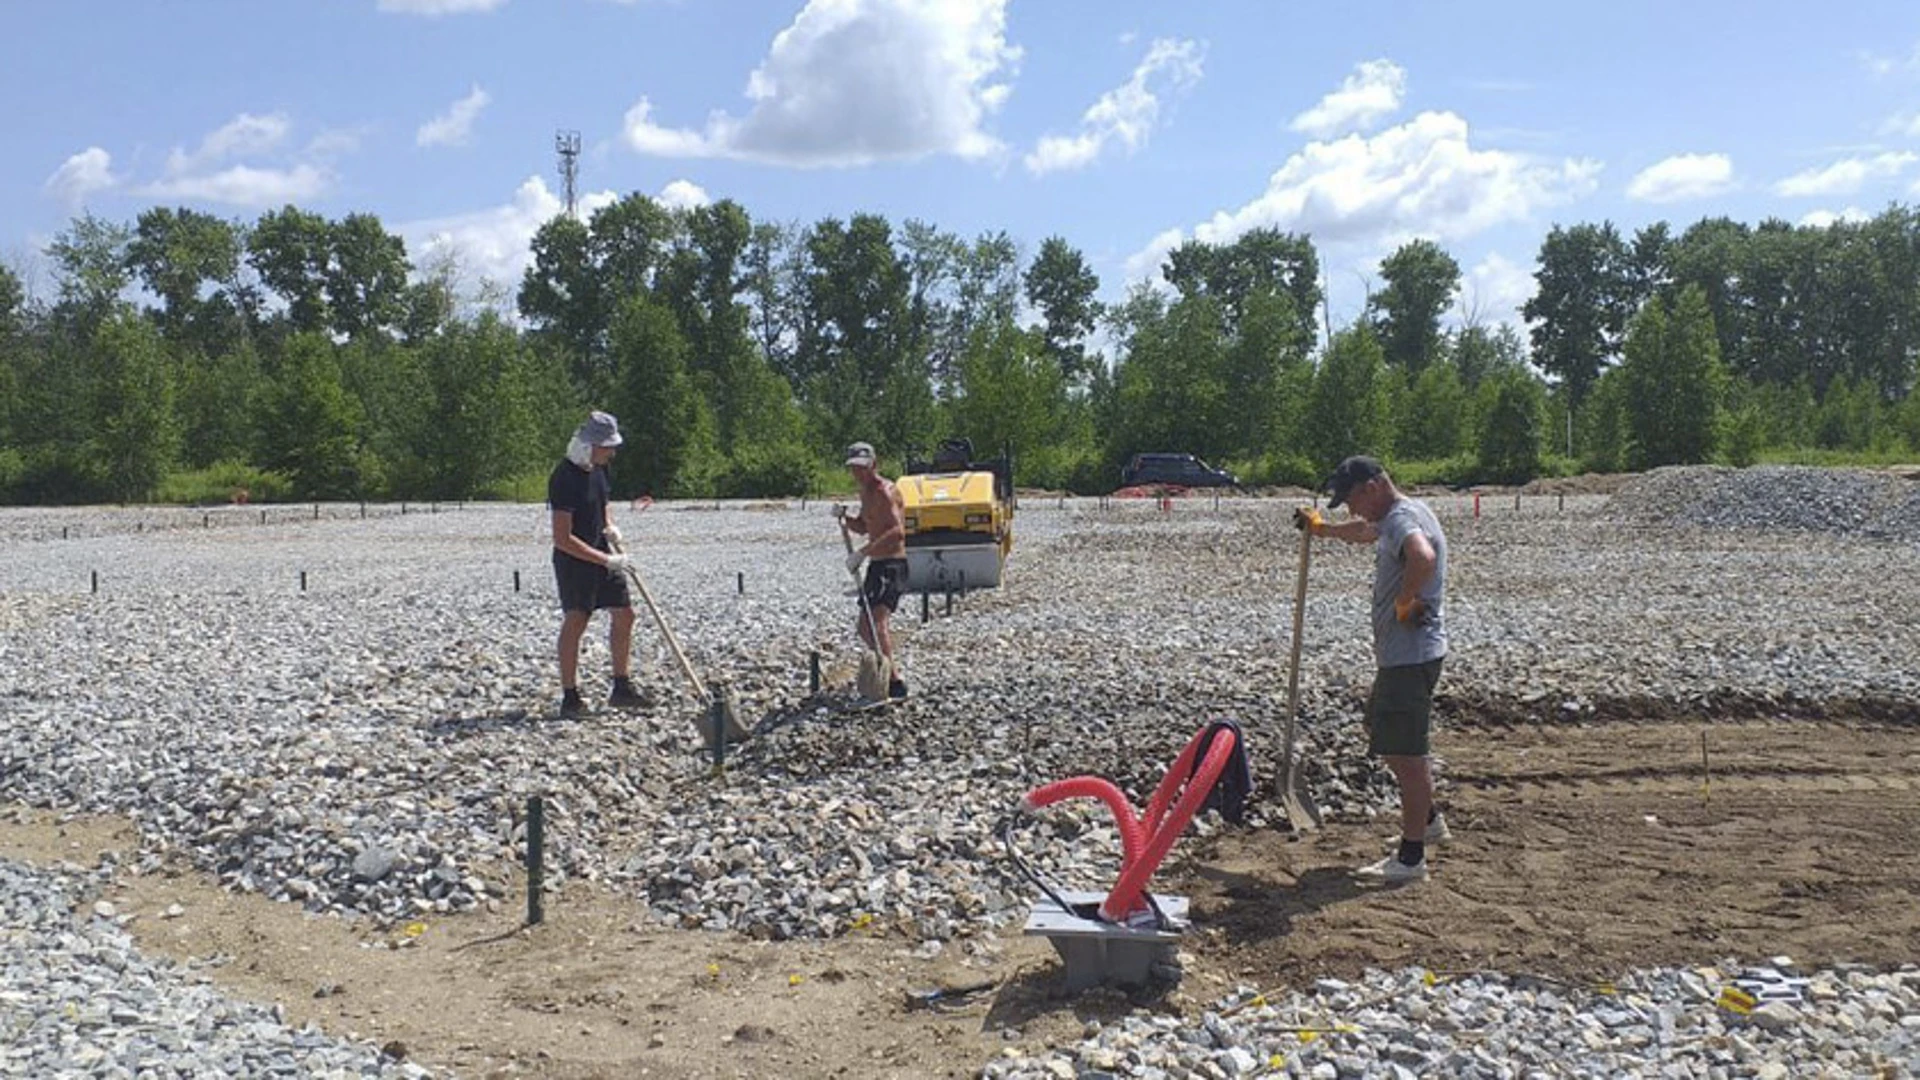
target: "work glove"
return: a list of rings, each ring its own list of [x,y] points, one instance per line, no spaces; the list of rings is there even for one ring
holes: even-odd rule
[[[1326,526],[1323,516],[1317,508],[1300,507],[1294,510],[1293,519],[1294,527],[1315,535],[1320,535],[1324,533]]]
[[[846,563],[848,570],[855,573],[859,571],[866,557],[865,552],[861,549],[857,548],[848,553]]]
[[[609,524],[604,527],[603,535],[610,547],[618,548],[623,546],[623,536],[621,532],[616,526]]]
[[[1394,603],[1396,618],[1400,623],[1415,623],[1423,620],[1427,610],[1423,601],[1417,597],[1409,599],[1396,598]]]
[[[630,556],[623,554],[613,554],[608,556],[606,563],[607,573],[616,576],[624,573],[632,567],[632,560]]]

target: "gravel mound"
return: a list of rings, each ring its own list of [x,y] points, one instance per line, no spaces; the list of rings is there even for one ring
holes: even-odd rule
[[[1610,515],[1627,523],[1733,530],[1809,532],[1866,536],[1898,540],[1920,540],[1920,485],[1896,475],[1882,472],[1790,466],[1763,466],[1740,469],[1712,466],[1658,468],[1624,485],[1609,504]]]
[[[332,1039],[310,1026],[294,1029],[284,1024],[280,1011],[225,998],[208,986],[205,977],[168,961],[155,961],[138,952],[110,904],[93,899],[115,869],[110,862],[91,872],[72,866],[45,872],[0,859],[0,1001],[0,1074],[25,1077],[88,1076],[234,1078],[289,1076],[331,1078],[413,1078],[431,1075],[422,1067],[385,1058],[377,1050]]]
[[[1490,1080],[1521,1076],[1688,1077],[1920,1076],[1920,968],[1881,973],[1860,967],[1798,973],[1788,966],[1744,970],[1729,962],[1718,969],[1659,969],[1632,973],[1611,986],[1589,987],[1488,973],[1441,979],[1423,971],[1371,972],[1358,983],[1324,978],[1310,992],[1256,997],[1251,989],[1194,1022],[1134,1015],[1108,1026],[1092,1021],[1081,1044],[1035,1057],[1010,1049],[982,1071],[987,1080],[1043,1080],[1047,1078],[1291,1076],[1320,1080],[1441,1076]],[[1761,1005],[1744,1015],[1718,1004],[1727,989],[1752,991]]]

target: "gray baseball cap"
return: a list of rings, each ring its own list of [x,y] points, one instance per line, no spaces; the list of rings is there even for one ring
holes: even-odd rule
[[[855,442],[847,448],[846,465],[851,466],[859,465],[872,466],[876,461],[876,454],[872,445],[865,442]]]
[[[601,411],[593,411],[577,432],[577,436],[590,445],[596,447],[617,447],[623,443],[616,418],[611,414]]]

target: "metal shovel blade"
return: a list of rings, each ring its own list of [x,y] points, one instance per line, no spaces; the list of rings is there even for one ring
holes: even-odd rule
[[[856,680],[857,689],[861,697],[869,701],[885,700],[889,694],[890,674],[886,660],[876,651],[866,650],[862,653]]]
[[[1282,788],[1281,797],[1283,810],[1293,830],[1297,832],[1311,831],[1321,826],[1323,819],[1319,809],[1302,783],[1293,763],[1289,762],[1281,781]]]

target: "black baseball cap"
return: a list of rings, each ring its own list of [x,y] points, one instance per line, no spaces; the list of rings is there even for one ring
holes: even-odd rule
[[[1339,464],[1328,479],[1326,487],[1330,495],[1329,508],[1339,508],[1354,488],[1384,474],[1386,470],[1378,460],[1369,456],[1357,455],[1346,458]]]

